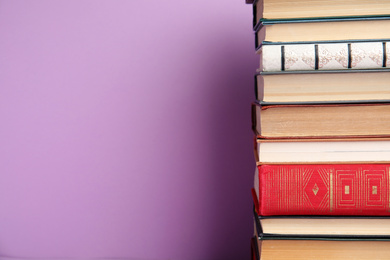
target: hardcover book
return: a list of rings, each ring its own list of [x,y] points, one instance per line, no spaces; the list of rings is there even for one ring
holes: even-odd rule
[[[265,139],[257,138],[255,141],[254,152],[257,165],[270,164],[390,164],[390,138],[366,138],[330,139]]]
[[[336,0],[312,0],[308,2],[307,0],[264,0],[250,1],[246,0],[247,3],[253,3],[253,26],[255,27],[260,21],[270,19],[286,19],[309,18],[345,17],[362,16],[379,16],[388,15],[390,12],[390,2],[386,0],[342,0],[344,1]]]
[[[324,165],[259,165],[256,169],[254,179],[253,197],[256,211],[260,216],[296,215],[375,216],[390,216],[390,164],[326,164]],[[305,220],[299,219],[294,222],[283,218],[273,221],[263,221],[272,223],[273,230],[265,233],[274,233],[284,229],[290,236],[295,232],[312,232],[324,235],[330,235],[342,232],[357,235],[390,235],[390,217],[383,220],[374,219],[352,220],[333,219],[313,220],[309,219]],[[371,230],[359,230],[354,223],[367,223],[360,227]],[[291,231],[290,229],[303,227],[307,227],[307,231]],[[326,230],[325,226],[329,226],[336,225],[337,229]],[[293,227],[289,227],[293,223]]]
[[[323,236],[289,236],[265,233],[260,224],[260,219],[255,215],[255,233],[251,240],[251,251],[252,259],[260,260],[283,260],[287,259],[302,260],[343,260],[347,259],[360,260],[373,260],[371,259],[382,260],[387,259],[390,254],[390,241],[387,236],[378,236],[374,237],[364,236]],[[335,233],[340,226],[332,227],[327,226],[328,222],[326,222],[322,226],[322,230],[337,228]],[[357,227],[356,225],[357,230],[371,229],[364,225]],[[301,220],[305,219],[310,222],[310,218],[301,218]],[[376,218],[377,219],[387,221],[386,219]],[[301,227],[298,224],[297,228]],[[385,228],[388,229],[388,224]]]
[[[341,70],[331,71],[325,70],[321,71],[317,70],[307,71],[263,72],[255,75],[255,89],[256,99],[260,102],[266,104],[305,103],[338,103],[342,102],[347,103],[361,103],[390,101],[390,90],[389,86],[390,78],[390,70],[385,69],[379,70]]]
[[[299,240],[279,239],[264,239],[252,238],[252,258],[258,260],[312,260],[374,260],[388,260],[390,253],[390,241],[386,240],[313,240],[303,239]]]
[[[257,243],[258,238],[255,236],[254,235],[251,239],[251,259],[254,260],[260,260],[259,250],[258,245],[258,241]]]
[[[312,20],[308,19],[304,20],[283,20],[279,21],[273,20],[267,21],[263,21],[256,30],[255,45],[257,50],[263,43],[292,43],[315,42],[330,42],[334,43],[348,41],[386,41],[386,39],[390,39],[390,16],[385,17],[350,18],[340,19],[324,19]]]
[[[313,70],[334,70],[357,69],[378,69],[385,68],[390,65],[390,43],[385,41],[381,42],[370,42],[317,43],[293,44],[264,44],[258,52],[260,59],[260,64],[259,71],[290,71]]]
[[[390,103],[360,104],[335,104],[313,105],[278,105],[262,106],[258,103],[252,103],[252,109],[253,131],[258,137],[265,138],[323,138],[346,137],[390,137]]]

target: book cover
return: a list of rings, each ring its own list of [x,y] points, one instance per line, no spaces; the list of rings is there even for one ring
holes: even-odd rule
[[[267,139],[255,138],[254,147],[254,152],[257,165],[271,164],[276,165],[305,164],[311,165],[316,164],[390,164],[390,138],[356,138],[340,139],[336,138],[320,139]]]
[[[303,239],[299,240],[277,239],[257,239],[257,247],[254,248],[258,250],[258,259],[265,260],[284,260],[288,259],[299,260],[347,260],[388,260],[390,253],[390,241],[366,240],[311,240]],[[255,252],[254,256],[257,256]]]
[[[346,0],[342,1],[336,0],[313,0],[309,3],[304,0],[246,0],[246,3],[253,3],[253,27],[255,28],[261,21],[268,20],[293,19],[313,19],[330,18],[353,17],[382,16],[388,15],[390,12],[390,3],[385,0]]]
[[[284,215],[347,215],[370,216],[390,216],[390,164],[344,164],[334,165],[325,164],[321,165],[259,165],[256,170],[254,184],[253,197],[258,214],[263,216]]]
[[[255,236],[254,235],[251,239],[251,259],[254,260],[260,260],[259,250],[258,245],[258,238]]]
[[[273,260],[284,259],[311,260],[326,260],[330,259],[337,260],[353,259],[356,260],[387,259],[390,254],[390,241],[388,236],[357,236],[353,235],[345,236],[341,235],[331,236],[289,235],[265,233],[260,221],[266,219],[278,219],[276,218],[266,218],[259,216],[254,211],[255,227],[255,233],[251,240],[251,253],[252,259]],[[318,221],[325,220],[331,220],[336,218],[304,217],[297,217],[296,219],[303,221],[317,219]],[[364,219],[369,221],[377,219],[388,220],[388,219],[372,217],[365,217]],[[337,227],[329,227],[330,230],[335,230],[337,234]],[[323,226],[325,230],[327,222]],[[350,217],[351,221],[353,221],[353,217]],[[263,223],[265,227],[268,224]],[[294,220],[294,218],[289,219]]]
[[[363,70],[357,69],[329,70],[282,71],[262,72],[256,74],[254,82],[256,99],[264,105],[279,104],[290,104],[294,103],[299,104],[322,103],[356,103],[379,102],[390,102],[390,90],[389,86],[390,78],[390,71],[387,67],[381,69],[367,69]]]
[[[309,19],[287,20],[265,20],[260,23],[256,29],[255,34],[255,47],[257,51],[261,47],[263,43],[293,43],[316,42],[324,42],[335,43],[349,41],[385,41],[390,39],[390,16],[384,17],[377,17],[353,18],[355,17],[328,19]]]
[[[334,104],[312,105],[280,105],[262,106],[258,103],[253,103],[252,108],[253,131],[258,137],[265,138],[306,138],[369,137],[390,137],[390,103],[368,104]]]
[[[260,59],[260,64],[259,71],[291,71],[314,70],[334,70],[357,69],[376,69],[385,68],[390,65],[390,44],[385,41],[380,42],[370,41],[365,42],[353,42],[331,43],[316,43],[294,44],[273,44],[263,45],[258,52]]]

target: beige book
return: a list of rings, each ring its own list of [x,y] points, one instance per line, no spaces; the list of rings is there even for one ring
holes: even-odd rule
[[[263,139],[257,139],[254,152],[257,165],[268,164],[352,164],[375,163],[390,163],[390,138],[352,138],[350,139],[282,139],[271,140]]]
[[[354,102],[358,101],[369,102],[390,100],[390,90],[389,86],[390,78],[390,71],[384,69],[380,71],[366,70],[362,71],[358,70],[339,71],[335,72],[332,71],[322,72],[284,73],[263,73],[256,75],[256,82],[255,86],[257,100],[267,103],[299,103],[322,102]]]
[[[390,39],[390,16],[382,19],[368,19],[346,20],[331,20],[325,21],[321,20],[313,21],[309,20],[297,22],[282,22],[278,23],[268,22],[264,22],[258,29],[256,33],[256,47],[259,48],[263,41],[270,42],[306,42],[310,41],[315,42],[324,41],[328,42],[330,41],[337,42],[337,41],[386,39]]]
[[[332,240],[328,241],[324,240],[282,240],[257,240],[257,247],[259,255],[259,259],[264,260],[346,260],[390,260],[390,241],[375,241],[363,240],[359,241],[337,240]]]
[[[253,103],[253,113],[252,117],[253,123],[253,130],[257,136],[265,138],[323,138],[346,137],[390,137],[390,103],[366,104],[335,104],[313,105],[278,105],[262,106],[257,103]]]
[[[258,23],[261,19],[285,19],[308,18],[342,17],[351,16],[375,16],[388,15],[390,12],[390,2],[387,0],[342,0],[344,1],[336,0],[259,0],[254,2],[254,24]]]
[[[263,234],[275,236],[312,236],[317,237],[334,236],[339,237],[341,236],[346,237],[366,236],[377,237],[375,236],[385,237],[390,236],[390,218],[382,217],[384,218],[374,218],[366,217],[368,218],[345,217],[300,217],[284,217],[282,218],[274,217],[268,218],[260,218],[259,220],[262,228]]]

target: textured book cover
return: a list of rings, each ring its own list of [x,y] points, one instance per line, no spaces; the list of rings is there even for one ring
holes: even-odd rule
[[[254,189],[253,193],[255,202],[256,209],[259,215],[267,216],[278,215],[350,215],[373,216],[390,216],[390,180],[390,164],[370,164],[360,165],[349,164],[347,165],[264,165],[258,166],[255,174]]]
[[[260,71],[270,72],[273,71],[291,71],[314,70],[332,70],[355,69],[376,69],[390,67],[390,44],[384,41],[382,42],[363,42],[341,43],[327,43],[293,44],[279,45],[281,44],[269,45],[263,45],[259,52],[260,56]]]
[[[257,103],[253,103],[252,108],[252,124],[254,133],[259,137],[264,138],[317,138],[354,137],[390,137],[390,103],[353,104],[295,105],[278,105],[262,106]]]

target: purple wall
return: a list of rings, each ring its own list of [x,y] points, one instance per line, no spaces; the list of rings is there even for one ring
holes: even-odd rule
[[[251,28],[251,7],[242,0],[149,1],[93,0],[74,1],[28,0],[0,0],[0,255],[16,257],[65,257],[78,258],[101,257],[124,257],[146,259],[196,260],[219,259],[250,259],[250,238],[253,230],[251,190],[254,166],[250,113],[250,104],[253,99],[253,76],[257,63],[254,53],[254,38]]]

